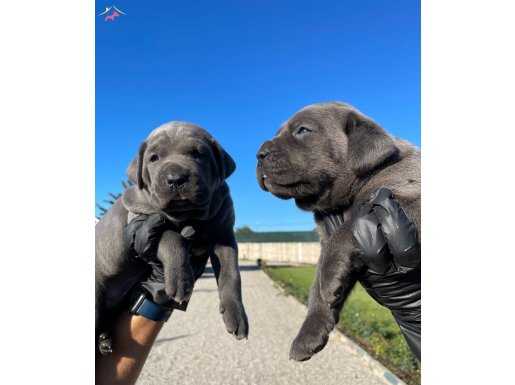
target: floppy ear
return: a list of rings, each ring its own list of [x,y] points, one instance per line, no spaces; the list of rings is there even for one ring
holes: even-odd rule
[[[236,164],[232,158],[221,146],[216,140],[212,140],[213,149],[217,164],[221,179],[226,179],[234,172],[236,168]]]
[[[398,155],[399,151],[391,137],[385,132],[383,128],[367,117],[355,111],[351,111],[347,116],[345,124],[345,130],[348,140],[348,160],[353,171],[359,176],[372,171],[385,162]]]
[[[137,157],[133,159],[127,170],[127,174],[129,178],[132,182],[137,183],[137,186],[141,189],[145,188],[145,184],[143,178],[143,167],[144,155],[147,147],[147,143],[145,140],[140,146]]]

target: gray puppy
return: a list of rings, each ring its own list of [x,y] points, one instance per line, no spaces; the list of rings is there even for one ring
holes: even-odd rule
[[[257,178],[261,188],[283,199],[293,198],[299,208],[313,212],[321,240],[321,254],[314,283],[311,289],[307,316],[291,347],[290,358],[301,361],[308,359],[325,346],[330,332],[338,322],[339,314],[346,298],[365,267],[359,255],[360,250],[353,235],[353,221],[363,204],[367,203],[375,191],[382,187],[388,188],[414,223],[420,229],[420,151],[407,142],[392,138],[376,123],[348,104],[334,102],[310,105],[302,109],[281,126],[276,136],[262,145],[258,153]],[[332,214],[343,214],[344,221],[335,233],[328,233],[326,218]]]
[[[128,188],[96,225],[96,277],[95,284],[96,306],[96,340],[101,332],[109,331],[119,308],[120,300],[130,288],[148,272],[147,267],[141,260],[132,257],[124,236],[125,227],[132,217],[138,214],[162,214],[178,229],[190,226],[196,231],[188,252],[183,238],[175,232],[166,231],[160,239],[157,258],[163,263],[165,278],[165,287],[167,295],[179,303],[188,301],[193,288],[193,271],[201,271],[210,257],[219,288],[220,308],[228,332],[234,334],[238,340],[248,335],[248,324],[242,300],[240,275],[238,265],[237,246],[233,230],[235,220],[232,200],[225,180],[235,171],[235,162],[209,133],[195,125],[183,122],[170,122],[155,129],[142,144],[137,155],[128,168],[128,177],[136,184]]]

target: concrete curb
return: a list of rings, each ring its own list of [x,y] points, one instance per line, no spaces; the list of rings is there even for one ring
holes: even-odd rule
[[[359,357],[369,369],[383,381],[387,385],[406,385],[406,383],[400,379],[394,374],[348,337],[338,330],[335,329],[331,334],[329,338],[341,342],[344,347],[352,354]],[[280,292],[282,294],[300,306],[305,310],[306,306],[299,301],[293,296],[289,294],[278,284],[274,281],[262,270],[261,271]]]
[[[407,385],[405,383],[373,357],[348,337],[342,333],[338,330],[336,330],[332,333],[334,333],[335,337],[344,343],[348,349],[352,351],[352,353],[361,357],[366,363],[369,368],[388,385]]]

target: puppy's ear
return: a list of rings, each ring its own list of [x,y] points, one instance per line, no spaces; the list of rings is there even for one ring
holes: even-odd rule
[[[345,124],[345,130],[348,140],[348,160],[353,171],[359,176],[363,175],[375,169],[385,162],[398,154],[399,150],[396,146],[392,138],[385,132],[383,128],[369,118],[356,111],[351,111],[347,116]]]
[[[144,155],[147,147],[147,143],[145,140],[140,146],[138,153],[138,156],[133,159],[129,166],[127,170],[127,174],[129,178],[132,182],[137,183],[137,186],[141,189],[145,188],[145,183],[143,177],[143,171]]]
[[[213,139],[212,141],[212,145],[220,176],[222,179],[226,179],[234,172],[236,168],[236,164],[232,158],[221,146],[217,141]]]

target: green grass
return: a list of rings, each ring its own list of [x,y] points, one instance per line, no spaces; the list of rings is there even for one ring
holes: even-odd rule
[[[340,321],[337,327],[388,368],[407,383],[411,385],[420,385],[420,368],[418,363],[412,355],[390,311],[373,300],[358,282],[347,300],[340,316]],[[306,304],[309,293],[309,289],[314,279],[315,267],[311,266],[291,267],[277,267],[267,266],[264,271],[287,292]]]

